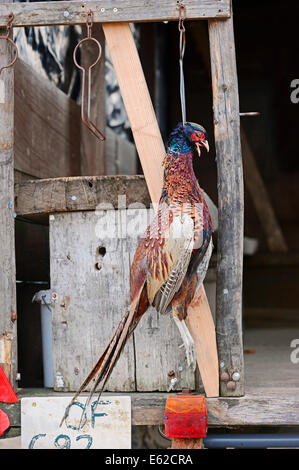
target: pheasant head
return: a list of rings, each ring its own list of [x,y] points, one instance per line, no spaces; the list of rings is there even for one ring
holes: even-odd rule
[[[201,125],[194,123],[187,122],[184,126],[181,122],[176,127],[171,133],[168,140],[168,153],[187,154],[192,153],[195,149],[200,157],[201,153],[200,147],[205,147],[208,152],[209,150],[208,137],[205,129]]]

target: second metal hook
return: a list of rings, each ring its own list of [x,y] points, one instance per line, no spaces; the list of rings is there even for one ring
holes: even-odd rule
[[[99,61],[101,57],[102,52],[102,48],[100,43],[96,39],[92,37],[93,15],[93,11],[89,11],[87,17],[86,23],[87,29],[87,37],[81,40],[77,45],[74,50],[73,55],[73,59],[75,64],[82,72],[82,81],[81,104],[81,118],[84,125],[101,141],[105,140],[105,136],[96,126],[90,119],[91,90],[91,73],[92,69]],[[86,69],[79,64],[76,57],[78,49],[81,45],[87,41],[91,41],[95,43],[98,48],[98,55],[95,61]],[[85,110],[85,103],[87,99],[87,113]]]

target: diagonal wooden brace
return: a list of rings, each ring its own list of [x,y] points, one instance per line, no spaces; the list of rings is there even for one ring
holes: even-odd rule
[[[165,149],[157,121],[133,36],[128,23],[103,23],[103,28],[110,54],[116,73],[137,149],[151,198],[153,203],[159,203],[163,181],[163,172],[162,163],[165,153]],[[188,310],[188,326],[196,344],[197,360],[207,398],[219,396],[218,360],[215,333],[215,326],[204,289],[201,286]]]

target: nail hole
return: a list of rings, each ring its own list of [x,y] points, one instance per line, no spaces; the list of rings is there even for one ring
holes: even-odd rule
[[[99,271],[101,270],[101,266],[100,263],[96,263],[95,265],[95,269]]]
[[[106,248],[104,246],[100,246],[98,249],[98,254],[103,257],[105,256],[106,252]]]
[[[88,184],[91,189],[93,187],[93,183],[90,181],[89,180]]]

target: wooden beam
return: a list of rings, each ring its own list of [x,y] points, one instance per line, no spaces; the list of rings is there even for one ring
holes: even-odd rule
[[[16,384],[17,362],[16,298],[16,279],[15,256],[14,198],[14,135],[13,131],[14,127],[14,72],[13,68],[3,69],[0,75],[0,238],[1,242],[0,253],[0,363],[5,373],[14,387]],[[0,67],[7,65],[11,62],[12,58],[11,44],[4,40],[0,40]],[[0,29],[0,35],[4,36],[6,31]]]
[[[160,198],[163,181],[163,173],[162,162],[165,153],[165,149],[160,132],[137,50],[129,24],[125,23],[115,23],[113,24],[104,24],[103,28],[107,44],[117,77],[125,106],[137,149],[148,186],[149,192],[153,203],[158,203]]]
[[[118,206],[118,196],[123,194],[126,198],[126,202],[127,206],[137,202],[143,204],[148,208],[150,205],[150,199],[147,187],[143,176],[100,176],[96,177],[83,177],[40,179],[15,184],[15,210],[17,215],[22,217],[60,212],[83,211],[95,210],[100,203],[110,203],[116,210]]]
[[[217,281],[216,324],[218,351],[221,378],[226,378],[220,382],[220,392],[222,396],[240,396],[244,394],[244,373],[242,335],[242,284],[244,205],[242,162],[241,152],[238,85],[234,41],[233,18],[223,21],[209,21],[209,31],[213,97],[214,129],[218,175],[218,218],[219,222],[217,252]],[[232,381],[232,375],[236,372],[241,378],[237,381]],[[225,372],[226,376],[221,374]]]
[[[6,25],[7,17],[11,12],[15,15],[14,26],[30,26],[65,25],[84,24],[86,21],[86,13],[90,8],[94,13],[94,21],[99,23],[116,22],[134,22],[165,21],[178,20],[179,16],[179,12],[176,0],[160,0],[158,4],[155,0],[122,0],[118,2],[114,0],[101,0],[101,2],[95,1],[82,2],[68,1],[55,1],[27,3],[15,3],[11,5],[7,3],[0,4],[0,27]],[[230,16],[230,0],[185,0],[187,19],[226,18]]]
[[[161,195],[163,179],[163,170],[162,163],[165,153],[165,149],[158,125],[134,40],[129,24],[120,23],[104,24],[103,28],[110,54],[116,73],[129,120],[151,198],[153,203],[158,203]],[[192,332],[198,354],[203,351],[209,359],[208,363],[204,365],[202,361],[198,362],[205,391],[207,396],[218,396],[219,390],[217,369],[218,365],[214,323],[203,286],[198,291],[199,299],[196,295],[187,313],[192,321]],[[204,320],[199,322],[195,314]],[[204,309],[200,314],[200,308]]]
[[[259,390],[259,393],[250,393],[244,397],[230,397],[208,398],[206,400],[208,412],[208,422],[209,428],[227,426],[240,428],[240,426],[298,426],[299,418],[299,397],[296,388],[284,388],[268,389],[266,388]],[[126,393],[125,394],[131,396],[132,410],[132,425],[147,425],[152,426],[165,424],[164,417],[166,399],[169,393]],[[12,426],[18,429],[18,435],[21,431],[21,399],[18,403],[12,404],[1,403],[1,409],[8,414]],[[52,392],[46,389],[23,389],[18,398],[26,397],[41,396],[64,396],[67,394],[71,397],[71,393]],[[101,396],[104,399],[116,393],[105,393]],[[82,394],[82,398],[87,397],[87,394]]]
[[[253,202],[262,227],[265,234],[269,250],[273,252],[284,252],[288,251],[287,245],[269,198],[268,193],[261,176],[251,148],[243,128],[241,126],[241,138],[242,146],[245,183]]]

